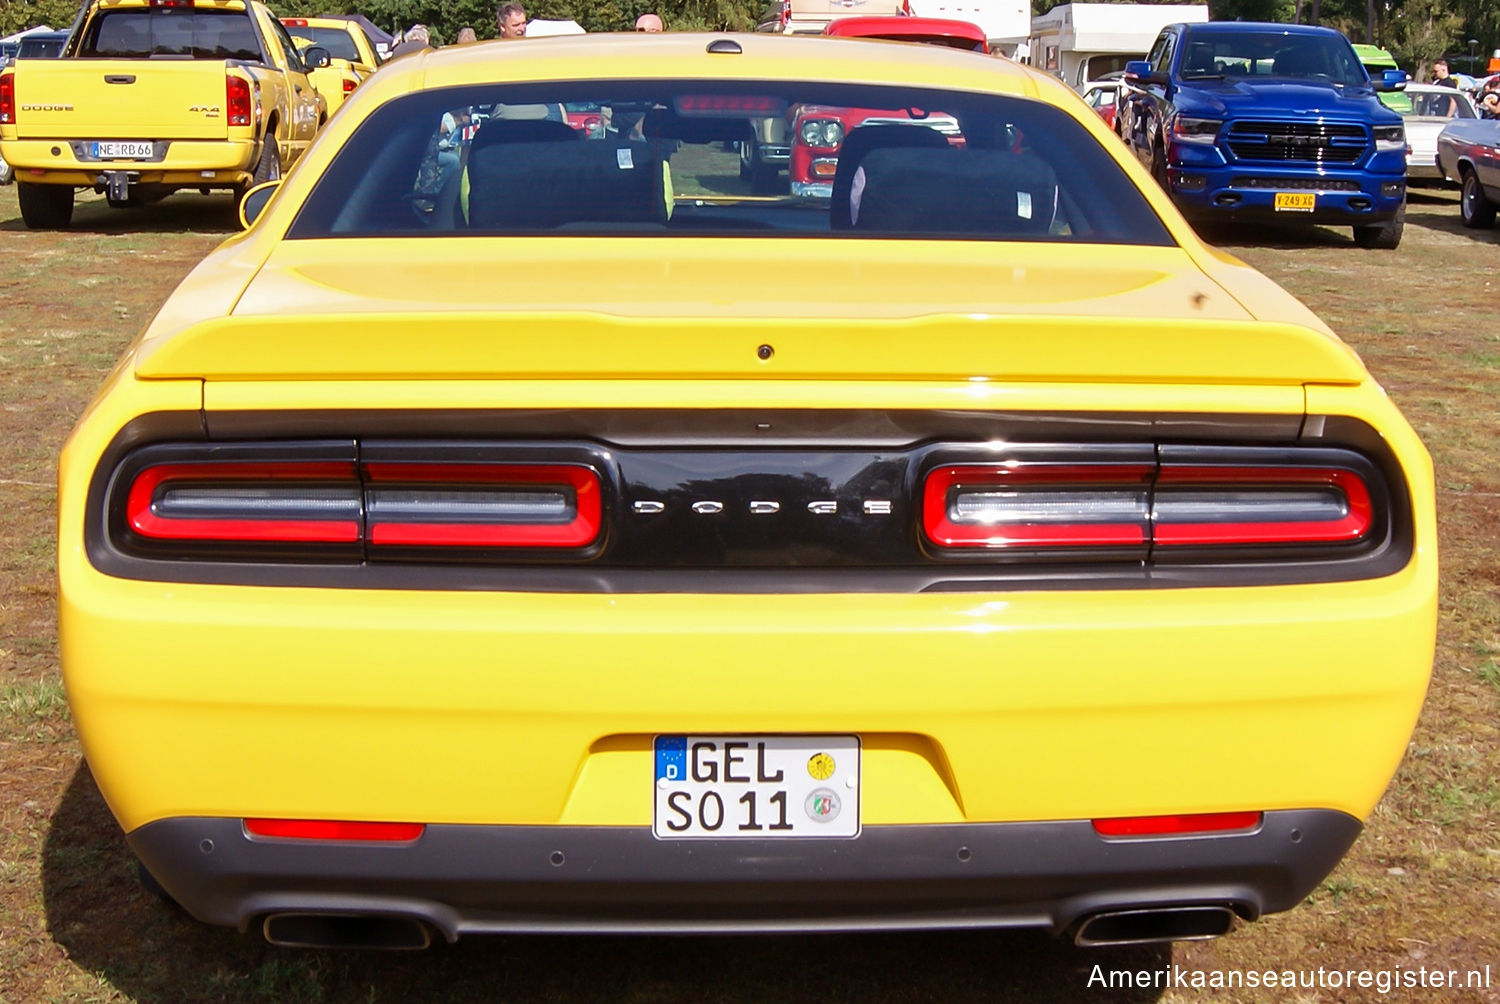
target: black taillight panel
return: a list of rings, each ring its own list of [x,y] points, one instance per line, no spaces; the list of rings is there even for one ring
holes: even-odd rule
[[[1078,441],[965,443],[928,442],[902,447],[766,445],[727,442],[695,448],[566,440],[534,441],[381,437],[292,440],[152,442],[137,426],[110,456],[91,492],[87,542],[94,565],[115,575],[147,579],[382,588],[464,588],[563,591],[898,591],[1252,584],[1356,579],[1391,573],[1410,559],[1411,506],[1378,444],[1336,445]]]

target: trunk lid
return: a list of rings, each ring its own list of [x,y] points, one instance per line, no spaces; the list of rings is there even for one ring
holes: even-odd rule
[[[222,140],[227,137],[226,96],[226,63],[220,61],[143,59],[82,59],[33,60],[15,75],[18,139],[132,140]]]
[[[137,357],[136,373],[145,378],[194,377],[212,380],[627,379],[959,380],[1296,385],[1309,381],[1358,383],[1365,374],[1353,353],[1333,336],[1295,324],[1258,321],[1178,248],[1117,248],[972,242],[784,241],[525,238],[410,240],[410,264],[391,270],[392,240],[289,241],[278,246],[227,317],[147,338]]]

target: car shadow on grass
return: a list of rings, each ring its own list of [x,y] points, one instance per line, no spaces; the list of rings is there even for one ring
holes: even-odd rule
[[[68,231],[106,235],[138,233],[221,233],[226,236],[240,229],[237,212],[238,204],[229,192],[214,192],[206,196],[195,191],[177,193],[151,205],[111,208],[104,197],[82,191],[76,195],[73,215]],[[17,211],[12,217],[0,219],[0,231],[24,231],[28,228]]]
[[[1167,945],[1084,950],[1033,932],[948,932],[732,937],[478,937],[416,953],[296,951],[271,947],[254,935],[204,925],[138,887],[135,863],[85,764],[80,764],[59,805],[43,847],[42,884],[48,930],[75,967],[142,1004],[174,1004],[185,1000],[309,1002],[414,1001],[768,1001],[991,1001],[1068,1002],[1092,995],[1112,971],[1166,971],[1173,957]],[[1160,989],[1113,990],[1108,1000],[1156,1001]]]

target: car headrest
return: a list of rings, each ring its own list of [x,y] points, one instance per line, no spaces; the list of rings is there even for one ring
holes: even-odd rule
[[[950,144],[945,136],[930,127],[915,125],[877,125],[857,127],[849,132],[840,148],[830,204],[830,225],[834,230],[851,228],[850,197],[853,177],[865,156],[872,150],[882,148],[947,148]]]
[[[1013,236],[1032,236],[1048,234],[1056,214],[1058,191],[1055,173],[1049,165],[1032,155],[1007,151],[950,148],[940,150],[883,148],[871,151],[863,159],[850,197],[854,229],[893,232],[943,232]]]
[[[481,146],[477,138],[467,163],[467,216],[470,229],[528,230],[624,223],[665,223],[668,215],[664,165],[647,143],[597,140],[580,142],[509,142]]]
[[[476,132],[473,141],[474,148],[503,143],[562,141],[581,140],[581,134],[563,122],[541,119],[517,119],[489,118]]]

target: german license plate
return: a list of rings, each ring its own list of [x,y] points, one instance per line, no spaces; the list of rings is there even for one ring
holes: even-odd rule
[[[1302,211],[1309,212],[1315,209],[1315,193],[1276,193],[1274,197],[1274,211]]]
[[[696,838],[855,837],[859,832],[860,743],[857,736],[699,736],[669,735],[655,737],[654,835],[661,839]]]
[[[112,141],[93,143],[93,156],[102,159],[112,158],[149,159],[155,155],[154,143],[147,141]]]

